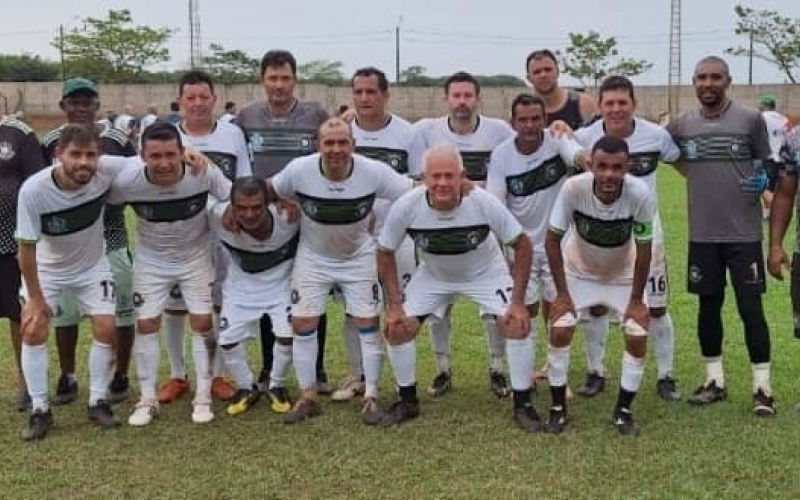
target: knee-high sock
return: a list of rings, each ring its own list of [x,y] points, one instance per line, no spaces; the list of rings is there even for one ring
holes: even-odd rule
[[[431,342],[437,366],[438,372],[449,372],[451,368],[450,366],[451,350],[451,318],[449,309],[443,318],[431,317],[429,321],[431,336]]]
[[[587,365],[588,372],[593,373],[603,376],[605,375],[604,361],[605,353],[605,347],[609,331],[609,319],[607,313],[606,315],[597,317],[591,316],[584,324]]]
[[[292,363],[292,352],[293,348],[291,344],[285,345],[276,340],[273,350],[273,363],[272,370],[270,374],[270,380],[269,387],[284,387],[286,378]]]
[[[382,339],[377,326],[372,327],[359,328],[359,333],[364,371],[365,383],[365,397],[372,397],[377,398],[378,392],[378,385],[380,380],[383,356],[383,348]]]
[[[252,371],[249,366],[246,357],[246,351],[243,343],[238,343],[234,346],[226,349],[220,349],[221,358],[224,360],[225,366],[236,384],[238,389],[252,389],[254,381],[254,377]]]
[[[668,312],[659,318],[651,317],[649,333],[653,340],[657,369],[657,378],[661,379],[672,375],[674,358],[674,329],[672,319]]]
[[[387,353],[395,376],[396,382],[399,387],[408,387],[416,384],[416,344],[415,339],[405,343],[396,345],[387,345]]]
[[[170,364],[171,378],[185,378],[187,375],[185,364],[185,345],[186,315],[164,314],[163,317],[164,325],[165,341]]]
[[[21,362],[23,375],[32,404],[32,410],[40,410],[45,413],[49,408],[48,395],[48,376],[49,366],[47,344],[31,345],[22,342],[21,351]]]
[[[134,354],[136,365],[137,377],[139,381],[141,397],[144,400],[151,402],[157,401],[157,395],[156,391],[158,370],[160,359],[160,350],[158,334],[137,334],[134,345]]]
[[[90,387],[89,406],[95,406],[99,400],[105,400],[111,376],[110,368],[113,355],[113,351],[111,345],[94,340],[90,348],[89,357],[89,367]]]
[[[345,319],[345,326],[344,331],[348,360],[350,368],[350,374],[359,379],[364,373],[362,362],[361,341],[359,334],[358,329],[355,325],[352,317],[347,315]]]
[[[296,375],[301,390],[312,390],[316,388],[317,379],[315,366],[318,353],[318,343],[316,329],[309,333],[301,335],[294,335],[292,351]]]
[[[192,340],[193,355],[193,359],[195,367],[196,384],[195,401],[203,403],[207,402],[211,400],[211,371],[207,343],[209,337],[212,332],[194,332]]]
[[[503,361],[506,350],[505,343],[506,341],[500,332],[495,316],[485,316],[482,318],[487,336],[487,349],[489,356],[489,367],[491,372],[503,373]]]

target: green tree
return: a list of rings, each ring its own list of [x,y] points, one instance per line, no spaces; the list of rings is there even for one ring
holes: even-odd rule
[[[40,56],[24,53],[20,55],[0,54],[0,81],[49,81],[58,79],[61,70],[59,63],[42,59]]]
[[[776,12],[767,10],[757,10],[737,4],[734,9],[737,18],[736,34],[751,38],[753,47],[752,57],[766,61],[774,65],[785,74],[790,83],[797,83],[800,78],[800,18],[794,19],[783,16]],[[726,53],[737,56],[751,57],[750,47],[737,46],[726,49]]]
[[[596,89],[600,81],[610,75],[636,76],[645,72],[652,68],[652,63],[642,60],[619,57],[619,52],[615,37],[603,38],[596,31],[589,31],[588,34],[569,33],[570,45],[565,51],[556,53],[562,58],[563,66],[563,72],[577,79],[585,86],[590,82]]]
[[[482,87],[525,87],[526,85],[525,81],[518,77],[513,75],[503,74],[496,75],[474,75]]]
[[[203,63],[206,70],[213,75],[218,82],[226,84],[245,83],[254,83],[258,81],[259,63],[258,59],[252,58],[242,51],[237,49],[233,50],[225,50],[221,44],[213,43],[209,45],[209,55],[203,58]]]
[[[321,83],[331,85],[343,84],[345,82],[344,65],[343,61],[317,60],[313,60],[299,65],[297,70],[299,80],[311,83]]]
[[[98,81],[113,83],[136,82],[141,81],[145,78],[146,68],[154,64],[169,61],[169,52],[166,44],[175,30],[167,27],[134,26],[130,10],[122,10],[110,10],[107,18],[99,18],[89,17],[83,20],[82,28],[73,28],[62,37],[56,37],[51,44],[63,52],[67,67],[67,76],[78,75],[92,78]]]

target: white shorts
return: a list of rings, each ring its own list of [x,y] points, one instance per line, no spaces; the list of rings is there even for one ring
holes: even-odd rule
[[[525,300],[525,305],[532,305],[542,301],[551,302],[555,299],[556,293],[555,287],[546,254],[543,249],[537,250],[533,251],[532,260],[531,272],[526,291]]]
[[[624,316],[630,301],[631,285],[608,284],[580,278],[567,274],[566,276],[567,288],[579,318],[584,319],[589,317],[589,309],[594,306],[601,305],[608,307],[612,314],[616,312],[620,317]]]
[[[261,307],[251,307],[238,305],[230,301],[221,309],[219,324],[219,344],[222,345],[238,343],[251,338],[255,338],[259,332],[259,325],[261,317],[265,314],[269,316],[275,336],[279,338],[292,338],[293,332],[291,326],[291,307],[288,294],[284,294],[286,300],[276,301]]]
[[[170,298],[182,297],[185,304],[185,308],[189,313],[198,315],[211,314],[213,309],[211,297],[211,285],[213,281],[213,274],[210,259],[206,257],[172,270],[156,269],[152,266],[134,264],[134,301],[138,319],[147,319],[159,317],[167,306]]]
[[[40,271],[39,276],[40,284],[45,301],[50,308],[54,319],[64,314],[64,310],[61,304],[62,297],[66,291],[73,298],[79,310],[79,315],[89,316],[114,315],[116,310],[116,301],[115,284],[107,257],[104,255],[96,265],[89,271],[73,277],[73,279],[68,281],[52,280]],[[26,300],[28,296],[23,280],[20,295],[22,300]]]
[[[646,300],[650,308],[665,308],[668,306],[669,282],[665,257],[665,249],[663,241],[657,242],[654,241],[652,246],[651,255],[651,262],[648,279],[645,289]]]
[[[417,267],[415,247],[413,241],[407,236],[395,253],[397,272],[397,276],[401,291],[404,291]],[[333,298],[338,302],[344,302],[341,289],[337,284],[333,289]]]
[[[346,313],[355,318],[369,318],[379,316],[382,306],[382,291],[377,278],[376,254],[371,252],[363,256],[334,266],[325,265],[300,254],[295,258],[293,270],[291,299],[293,316],[302,317],[318,317],[325,312],[329,294],[334,287],[338,287],[341,291],[345,304]]]
[[[214,244],[214,254],[213,258],[214,268],[214,278],[211,289],[212,303],[215,309],[220,309],[222,305],[222,287],[227,276],[227,271],[230,260],[230,255],[220,243]],[[179,285],[175,285],[171,291],[165,307],[166,310],[175,311],[188,311]]]
[[[444,282],[433,277],[423,263],[413,275],[405,291],[404,310],[407,316],[415,317],[431,315],[443,319],[449,306],[456,300],[458,295],[463,295],[477,304],[482,314],[500,316],[504,315],[511,298],[513,283],[510,273],[498,273],[487,276],[483,279],[478,279],[465,282]]]

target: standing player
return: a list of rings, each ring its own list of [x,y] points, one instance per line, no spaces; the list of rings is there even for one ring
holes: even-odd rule
[[[68,290],[73,294],[82,312],[90,317],[94,339],[89,354],[90,389],[88,415],[91,422],[106,428],[119,426],[106,399],[114,333],[114,280],[104,250],[102,212],[112,180],[129,160],[119,159],[102,160],[99,166],[100,140],[94,131],[81,125],[70,125],[63,128],[56,152],[57,163],[35,174],[24,183],[20,191],[16,237],[19,242],[19,264],[25,283],[25,303],[22,314],[23,341],[21,359],[32,407],[28,426],[22,433],[23,440],[43,439],[54,422],[48,399],[48,365],[47,343],[49,320],[59,309],[63,291]]]
[[[623,139],[605,136],[595,142],[592,150],[590,171],[571,178],[565,182],[553,207],[545,247],[556,290],[556,297],[550,308],[550,343],[548,355],[548,377],[553,401],[545,431],[556,434],[562,432],[567,422],[566,383],[570,360],[570,346],[579,315],[595,305],[604,305],[623,316],[625,338],[620,389],[612,421],[622,435],[632,435],[639,432],[630,407],[640,386],[645,367],[646,339],[649,317],[644,300],[644,290],[650,265],[652,226],[656,206],[648,187],[644,182],[626,174],[629,170],[628,145]]]
[[[545,101],[548,124],[560,120],[565,122],[573,129],[578,129],[593,118],[598,112],[597,104],[590,95],[563,88],[558,85],[559,70],[558,63],[552,51],[546,49],[535,51],[528,55],[526,62],[527,79],[532,85],[537,95]]]
[[[30,406],[30,401],[25,384],[20,361],[21,344],[19,291],[21,284],[21,279],[17,256],[18,246],[14,238],[14,232],[16,228],[18,194],[23,182],[29,177],[42,168],[44,164],[39,143],[34,131],[24,123],[12,117],[2,117],[0,121],[0,275],[2,279],[0,286],[0,318],[8,318],[15,360],[18,371],[18,393],[16,404],[18,411],[26,411]]]
[[[499,144],[514,134],[506,121],[479,115],[478,110],[481,86],[473,76],[465,72],[457,72],[448,78],[444,84],[445,100],[450,114],[439,118],[421,120],[414,124],[412,174],[418,173],[421,163],[421,156],[425,150],[442,142],[448,142],[456,146],[461,154],[466,177],[473,182],[485,183],[491,152]],[[428,390],[432,396],[439,397],[449,391],[452,385],[450,364],[451,346],[451,319],[450,310],[441,318],[432,318],[430,324],[432,341],[438,372]],[[490,362],[489,387],[499,397],[506,397],[509,392],[507,380],[503,373],[504,341],[493,318],[488,314],[482,318],[486,329]]]
[[[387,297],[388,309],[385,321],[389,356],[399,390],[399,399],[387,410],[380,423],[387,426],[399,424],[418,415],[419,405],[416,388],[416,351],[415,338],[422,322],[431,315],[442,315],[460,293],[476,302],[485,315],[494,315],[505,336],[514,406],[513,418],[520,427],[529,432],[539,431],[540,419],[531,403],[531,378],[533,351],[529,316],[525,306],[525,295],[531,267],[531,244],[521,225],[497,199],[480,188],[463,197],[458,187],[465,173],[459,150],[453,144],[443,143],[427,150],[422,159],[424,185],[405,195],[392,206],[379,239],[378,268]],[[408,233],[413,238],[424,262],[412,277],[405,290],[405,300],[398,280],[395,253]],[[497,240],[515,249],[515,261],[510,272]]]
[[[132,264],[123,207],[107,205],[103,213],[104,231],[107,255],[114,277],[117,307],[116,312],[115,360],[116,368],[109,389],[109,399],[112,403],[124,400],[129,394],[128,372],[134,335],[134,307],[132,299]],[[67,123],[45,134],[41,144],[47,164],[52,163],[61,133],[68,124],[82,124],[86,126],[99,128],[102,154],[127,157],[136,156],[136,151],[131,141],[121,132],[113,127],[102,127],[95,124],[96,115],[100,106],[98,89],[95,83],[83,78],[72,78],[64,82],[60,107],[64,113]],[[61,373],[53,403],[58,405],[70,403],[77,398],[78,385],[75,379],[75,364],[80,316],[77,303],[68,289],[62,299],[60,313],[53,318],[55,328]]]
[[[653,220],[653,233],[651,263],[646,289],[646,301],[651,317],[649,332],[653,340],[657,367],[656,393],[665,401],[675,401],[681,398],[673,375],[674,351],[675,342],[673,322],[667,310],[669,288],[662,226],[658,210],[657,198],[658,194],[656,169],[660,161],[673,162],[678,158],[680,152],[667,131],[661,127],[645,120],[634,117],[636,103],[633,84],[625,76],[611,76],[603,81],[598,91],[601,119],[575,132],[575,139],[586,148],[591,148],[601,138],[606,135],[626,140],[629,150],[629,173],[643,180],[650,189],[651,195],[656,204],[656,213]],[[588,373],[585,385],[578,391],[582,396],[593,397],[605,387],[605,371],[603,363],[609,327],[607,310],[599,311],[594,307],[585,326]]]
[[[684,113],[669,122],[668,129],[681,149],[680,169],[686,175],[689,228],[688,285],[690,293],[699,294],[698,333],[702,353],[706,366],[706,380],[690,398],[690,404],[707,405],[725,399],[727,395],[722,362],[723,329],[721,311],[724,301],[726,270],[730,273],[753,372],[753,412],[760,416],[774,415],[775,406],[770,383],[771,344],[761,296],[766,290],[762,244],[762,223],[759,198],[768,181],[763,164],[771,155],[765,123],[758,111],[738,105],[725,95],[732,80],[727,63],[719,57],[710,56],[703,59],[696,65],[693,78],[700,109]]]
[[[774,96],[766,94],[759,99],[759,108],[766,125],[772,154],[772,159],[778,163],[780,160],[780,152],[786,141],[786,135],[790,126],[790,122],[787,117],[776,111],[776,100]],[[772,192],[768,189],[762,194],[763,214],[764,220],[769,217],[772,198]]]
[[[302,101],[294,97],[294,91],[297,81],[297,65],[294,56],[286,50],[270,50],[262,57],[260,68],[260,80],[266,95],[266,100],[248,104],[241,108],[236,119],[237,124],[244,130],[251,153],[254,175],[263,178],[269,178],[282,171],[292,159],[315,152],[316,148],[315,136],[318,129],[328,117],[327,113],[318,103]],[[265,316],[261,326],[261,341],[263,364],[259,382],[264,388],[268,385],[268,378],[272,364],[272,355],[275,338],[269,322],[269,317]],[[318,356],[316,364],[318,388],[320,393],[328,394],[332,391],[324,369],[324,362],[327,316],[322,314],[317,335],[319,345]]]

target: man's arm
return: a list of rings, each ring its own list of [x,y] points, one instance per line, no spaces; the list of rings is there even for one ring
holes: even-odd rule
[[[649,273],[651,258],[651,253],[652,241],[636,241],[636,253],[632,286],[631,293],[630,302],[643,302],[644,292]]]
[[[772,276],[779,280],[783,280],[782,267],[790,267],[790,259],[783,247],[783,243],[786,231],[792,218],[794,203],[798,185],[798,179],[796,173],[790,173],[782,172],[779,176],[774,190],[772,203],[770,211],[768,244],[767,269]]]
[[[21,274],[24,280],[27,293],[27,297],[29,301],[40,301],[44,304],[44,298],[38,276],[38,268],[36,254],[36,242],[24,241],[19,241],[18,244],[19,249],[18,254],[18,260]]]
[[[563,257],[561,245],[563,234],[550,229],[547,233],[545,241],[545,250],[555,289],[557,295],[567,295],[567,289]]]
[[[395,256],[395,252],[391,250],[383,248],[379,248],[377,254],[377,264],[379,277],[385,294],[387,308],[392,308],[401,307],[403,302],[402,294],[397,275],[397,268]]]
[[[34,132],[32,132],[24,136],[21,151],[21,164],[23,176],[26,179],[41,169],[45,166],[45,162],[41,146]]]
[[[510,244],[514,251],[514,257],[511,272],[513,283],[511,302],[523,306],[525,305],[525,296],[528,284],[532,262],[532,245],[530,240],[526,233],[521,232],[514,242]]]
[[[587,94],[581,93],[579,99],[579,107],[580,113],[584,123],[587,122],[598,114],[599,114],[599,109],[596,102],[594,98]]]

